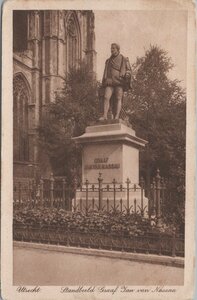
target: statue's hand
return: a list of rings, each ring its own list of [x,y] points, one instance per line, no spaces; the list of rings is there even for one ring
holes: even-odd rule
[[[126,73],[125,76],[126,79],[130,78],[130,73]]]
[[[107,78],[105,81],[105,85],[112,85],[112,79]]]

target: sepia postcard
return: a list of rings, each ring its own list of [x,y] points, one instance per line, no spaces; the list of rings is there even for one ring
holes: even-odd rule
[[[48,0],[9,0],[4,3],[2,10],[2,161],[1,183],[1,296],[3,300],[26,299],[50,300],[63,299],[179,299],[185,300],[194,299],[195,247],[195,5],[192,0],[91,0]]]

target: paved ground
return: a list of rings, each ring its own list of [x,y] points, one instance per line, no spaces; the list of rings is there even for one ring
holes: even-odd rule
[[[136,262],[125,260],[100,257],[77,254],[65,253],[39,249],[14,247],[14,285],[57,285],[61,286],[70,285],[148,285],[183,285],[184,269],[170,266]]]

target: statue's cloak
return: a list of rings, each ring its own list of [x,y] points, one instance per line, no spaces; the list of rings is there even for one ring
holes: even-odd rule
[[[129,61],[129,59],[121,54],[119,54],[119,55],[115,57],[111,56],[110,58],[106,60],[104,72],[102,82],[102,84],[104,87],[108,85],[114,86],[119,85],[121,85],[125,91],[131,88],[131,69]],[[126,79],[126,74],[130,75]],[[109,78],[111,81],[110,85],[109,83]],[[113,77],[113,73],[115,74]]]

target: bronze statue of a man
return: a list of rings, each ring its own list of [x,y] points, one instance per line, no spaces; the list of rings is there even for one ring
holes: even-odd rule
[[[113,119],[119,119],[119,117],[122,105],[123,92],[130,88],[131,82],[131,69],[129,59],[120,54],[120,46],[114,42],[111,46],[111,57],[106,60],[104,73],[102,83],[103,88],[104,86],[104,113],[100,120],[106,120],[108,113],[110,105],[110,99],[113,99],[112,103],[113,109],[112,108],[113,114]]]

